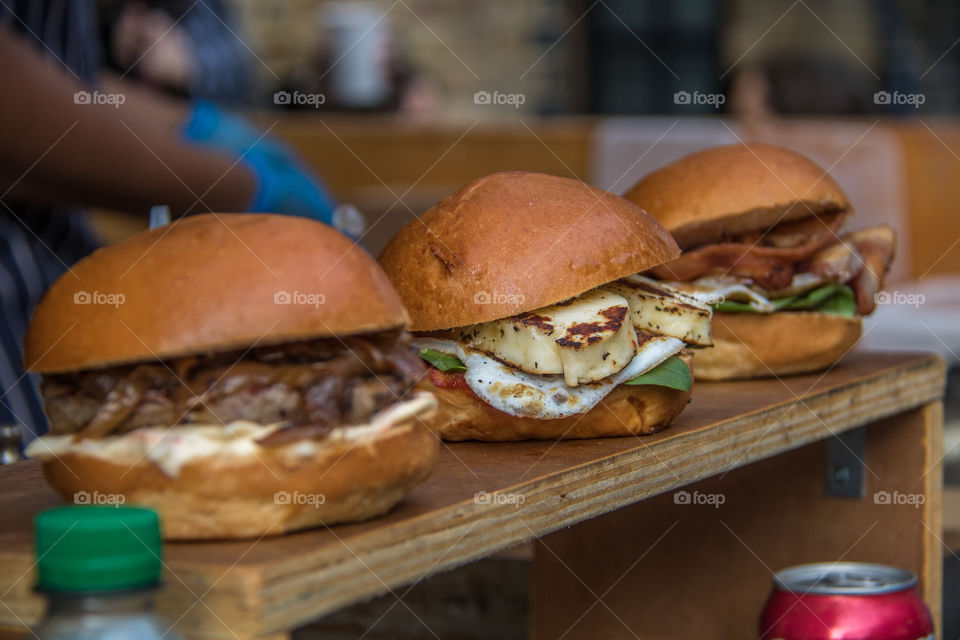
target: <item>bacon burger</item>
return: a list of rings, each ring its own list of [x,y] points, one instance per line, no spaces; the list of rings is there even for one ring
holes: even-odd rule
[[[378,258],[409,309],[415,346],[431,368],[423,386],[436,395],[440,405],[430,424],[447,440],[513,440],[599,437],[650,433],[668,425],[684,408],[691,394],[690,354],[685,345],[710,345],[710,307],[637,274],[677,257],[680,251],[672,238],[653,218],[628,201],[575,180],[536,173],[503,172],[472,181],[407,225],[393,238]]]
[[[697,378],[718,380],[804,373],[829,367],[853,347],[861,335],[861,316],[871,313],[895,251],[895,232],[887,225],[847,231],[853,208],[841,188],[821,167],[796,152],[768,144],[738,144],[710,149],[687,156],[648,175],[623,196],[647,210],[671,232],[684,253],[680,258],[651,269],[650,274],[713,305],[713,347],[697,354]]]
[[[25,341],[25,367],[43,374],[42,390],[51,433],[32,442],[26,454],[43,461],[47,481],[68,500],[78,495],[109,495],[159,510],[166,538],[239,538],[368,518],[387,511],[432,470],[438,451],[437,438],[418,422],[436,403],[428,393],[411,391],[424,368],[410,350],[404,327],[409,318],[380,266],[346,237],[317,221],[276,215],[209,214],[187,218],[102,249],[81,261],[54,283],[34,312]]]

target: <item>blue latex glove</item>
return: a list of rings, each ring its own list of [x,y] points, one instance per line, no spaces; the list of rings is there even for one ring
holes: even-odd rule
[[[264,135],[243,118],[221,110],[207,100],[199,100],[191,103],[191,110],[182,132],[187,141],[228,153],[237,157],[254,146],[279,160],[288,159],[297,155],[290,147],[279,141]]]
[[[249,150],[242,160],[257,178],[258,184],[247,210],[252,212],[281,213],[312,218],[333,226],[333,214],[336,204],[318,181],[314,180],[305,168],[295,159],[290,161],[272,156],[269,151],[259,149],[259,145]]]
[[[236,157],[243,156],[242,161],[255,177],[258,184],[251,201],[246,207],[246,211],[279,213],[309,217],[332,225],[335,202],[320,180],[315,177],[291,148],[259,131],[242,118],[222,111],[209,101],[198,101],[194,103],[183,133],[187,141],[221,151]]]

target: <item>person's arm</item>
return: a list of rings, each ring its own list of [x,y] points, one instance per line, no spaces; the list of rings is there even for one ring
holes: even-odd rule
[[[118,116],[135,130],[141,128],[133,123],[148,126],[152,125],[172,136],[181,136],[184,124],[189,117],[190,105],[187,101],[161,92],[152,87],[143,85],[135,81],[121,77],[113,71],[105,71],[99,75],[100,90],[106,93],[121,94],[125,95],[125,102],[116,109]]]
[[[7,130],[0,148],[0,195],[19,180],[23,183],[19,189],[33,197],[49,195],[51,203],[64,201],[142,213],[155,204],[168,204],[176,215],[209,211],[242,211],[250,201],[257,183],[251,171],[230,156],[187,144],[170,129],[171,122],[151,113],[141,102],[141,94],[119,109],[110,104],[77,104],[75,94],[87,90],[55,64],[47,61],[17,36],[0,29],[0,85],[5,93],[0,102],[0,119]]]

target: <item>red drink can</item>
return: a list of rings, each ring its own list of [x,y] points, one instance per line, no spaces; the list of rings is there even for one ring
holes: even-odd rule
[[[765,640],[934,640],[934,630],[930,614],[916,589],[917,577],[909,571],[884,565],[849,562],[798,565],[781,571],[774,577],[774,589],[765,606],[760,623],[760,639]]]

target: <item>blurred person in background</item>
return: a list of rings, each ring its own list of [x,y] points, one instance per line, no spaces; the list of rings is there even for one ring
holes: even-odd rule
[[[0,77],[4,90],[0,111],[5,130],[4,144],[0,148],[0,425],[20,425],[29,440],[47,429],[34,378],[21,370],[21,345],[29,315],[51,282],[98,245],[85,222],[83,207],[101,207],[145,216],[151,205],[168,204],[174,216],[211,211],[261,211],[307,216],[331,224],[334,202],[319,181],[289,148],[208,101],[185,102],[161,96],[146,87],[102,74],[102,56],[95,5],[89,1],[8,0],[0,6]],[[192,11],[207,11],[202,1]]]
[[[879,103],[874,94],[880,90],[914,93],[919,91],[919,79],[934,68],[923,61],[921,32],[913,28],[903,8],[910,5],[892,0],[851,0],[842,3],[812,0],[801,6],[743,0],[728,0],[728,10],[723,31],[720,56],[728,60],[723,77],[729,80],[727,109],[732,114],[749,120],[774,115],[862,115],[870,113],[909,113],[916,111],[910,104]]]
[[[249,106],[253,97],[250,68],[252,55],[238,36],[239,29],[223,0],[205,0],[199,4],[182,0],[152,0],[148,1],[99,0],[100,31],[106,64],[114,71],[181,97],[208,100],[228,106]]]
[[[811,52],[806,54],[778,53],[736,72],[727,92],[729,113],[745,119],[756,119],[778,115],[857,115],[869,113],[872,109],[872,100],[876,85],[873,78],[860,67],[839,56]]]

